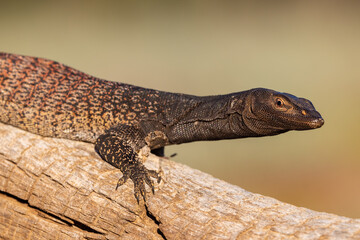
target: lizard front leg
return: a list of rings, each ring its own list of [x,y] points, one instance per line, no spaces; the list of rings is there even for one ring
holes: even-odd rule
[[[139,153],[141,147],[146,145],[141,131],[135,127],[126,125],[121,125],[98,137],[96,141],[95,148],[96,152],[102,157],[102,159],[119,169],[124,174],[119,180],[117,184],[116,189],[123,184],[130,178],[134,184],[134,194],[139,204],[140,194],[146,202],[146,196],[145,183],[151,187],[153,194],[154,192],[154,184],[150,177],[157,179],[158,184],[161,179],[159,175],[156,171],[147,169],[141,161]]]

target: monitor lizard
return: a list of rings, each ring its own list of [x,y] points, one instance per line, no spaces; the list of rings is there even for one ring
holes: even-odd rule
[[[95,151],[107,162],[119,169],[123,175],[116,184],[116,189],[130,178],[134,184],[134,194],[138,202],[142,198],[146,201],[145,183],[154,191],[153,177],[159,183],[161,178],[157,171],[147,169],[142,163],[151,150],[161,155],[165,146],[195,141],[228,139],[277,135],[292,130],[305,130],[319,128],[324,124],[324,120],[309,100],[289,94],[263,88],[257,88],[225,95],[205,96],[198,96],[154,90],[117,82],[108,81],[94,77],[52,60],[6,53],[0,53],[0,121],[39,135],[83,141],[95,144]]]

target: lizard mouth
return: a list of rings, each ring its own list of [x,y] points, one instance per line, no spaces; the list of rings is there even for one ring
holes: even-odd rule
[[[293,122],[299,125],[292,130],[304,130],[320,128],[323,124],[324,126],[324,119],[320,116],[321,117],[310,119],[307,121],[295,121],[297,122]]]

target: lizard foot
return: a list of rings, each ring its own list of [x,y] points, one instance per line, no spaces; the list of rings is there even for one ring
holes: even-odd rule
[[[133,181],[134,185],[134,194],[136,199],[139,204],[141,196],[144,200],[146,203],[146,195],[145,182],[151,189],[153,194],[155,193],[154,184],[150,177],[152,177],[156,179],[158,184],[159,182],[160,184],[161,178],[158,173],[154,170],[150,170],[145,167],[142,163],[138,162],[136,164],[132,165],[129,166],[127,170],[123,171],[123,175],[119,180],[117,184],[116,189],[123,184],[130,178]]]
[[[146,160],[150,153],[150,148],[147,146],[140,147],[144,142],[139,142],[138,138],[142,136],[142,132],[134,126],[120,125],[115,128],[111,129],[104,134],[99,136],[95,144],[95,149],[102,159],[120,170],[124,174],[117,182],[116,189],[123,184],[130,178],[134,184],[134,194],[137,201],[139,203],[141,196],[146,203],[146,190],[145,185],[147,184],[151,189],[154,194],[154,184],[151,178],[155,178],[159,184],[161,178],[157,171],[147,169],[142,162]]]

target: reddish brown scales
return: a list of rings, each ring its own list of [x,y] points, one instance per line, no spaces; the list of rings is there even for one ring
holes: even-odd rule
[[[146,94],[146,98],[141,98],[144,94],[142,89],[129,85],[107,81],[93,77],[54,61],[31,57],[1,53],[0,58],[0,64],[1,68],[0,81],[1,100],[0,105],[2,113],[0,117],[1,121],[44,136],[54,136],[90,142],[95,142],[96,138],[107,129],[120,123],[127,123],[135,121],[141,118],[150,117],[155,114],[159,106],[150,100],[158,97],[158,91],[151,90]]]

